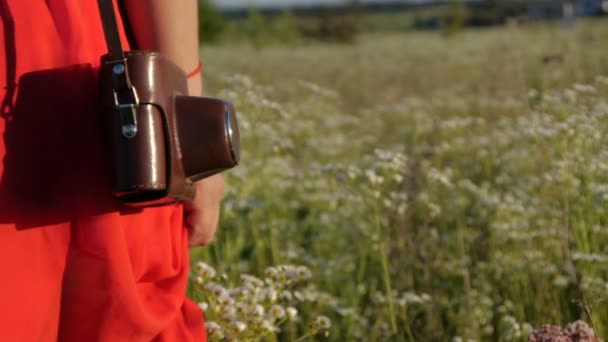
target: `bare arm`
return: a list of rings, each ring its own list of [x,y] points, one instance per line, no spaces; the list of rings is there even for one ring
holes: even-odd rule
[[[185,71],[189,72],[197,68],[199,61],[198,14],[198,0],[123,0],[125,5],[129,21],[140,49],[158,51],[164,53]],[[223,195],[223,179],[221,175],[216,175],[196,183],[197,189],[197,194],[194,201],[185,205],[185,222],[190,230],[190,244],[194,247],[210,243],[217,228],[220,202]],[[190,95],[202,95],[202,79],[200,74],[188,80],[189,91]]]
[[[200,60],[199,53],[198,20],[198,0],[124,0],[126,9],[136,40],[140,49],[158,51],[165,54],[186,72],[196,69]],[[201,75],[189,79],[190,95],[201,95],[202,89]]]

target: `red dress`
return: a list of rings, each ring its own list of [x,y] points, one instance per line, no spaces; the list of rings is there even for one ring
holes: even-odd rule
[[[96,0],[0,0],[0,116],[0,273],[0,341],[205,341],[202,313],[195,304],[185,298],[189,267],[187,231],[184,227],[181,204],[141,210],[129,210],[112,199],[97,109],[97,73],[100,57],[106,50]]]

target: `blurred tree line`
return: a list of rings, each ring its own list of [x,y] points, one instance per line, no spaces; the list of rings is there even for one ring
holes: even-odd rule
[[[232,20],[223,16],[210,0],[200,0],[199,13],[199,35],[202,42],[209,43],[216,43],[223,39],[240,40],[248,40],[257,48],[274,44],[287,44],[295,42],[300,39],[311,39],[323,41],[346,43],[354,42],[360,30],[362,11],[357,0],[351,0],[345,7],[331,10],[320,11],[314,15],[296,16],[293,12],[288,10],[272,15],[264,14],[255,7],[250,7],[244,20]]]
[[[521,20],[527,16],[527,4],[523,2],[518,3],[495,0],[483,0],[478,3],[470,3],[466,4],[461,0],[450,0],[446,5],[438,6],[434,10],[418,13],[412,25],[413,29],[439,29],[446,34],[452,34],[468,26],[478,27],[500,25],[512,20]]]
[[[526,16],[527,8],[524,3],[515,3],[496,0],[483,0],[478,3],[466,4],[461,0],[449,0],[446,4],[415,10],[407,9],[378,12],[369,11],[360,4],[359,0],[351,0],[342,7],[318,10],[313,12],[295,12],[289,11],[265,13],[252,6],[244,16],[226,18],[214,5],[211,0],[200,0],[199,29],[201,40],[206,43],[215,43],[223,39],[240,41],[247,40],[257,48],[275,44],[289,44],[304,39],[331,42],[354,43],[359,33],[363,31],[374,31],[374,27],[381,26],[387,30],[391,24],[394,30],[421,29],[439,30],[446,35],[451,35],[468,26],[488,26],[502,24],[513,18],[520,18]]]
[[[227,24],[225,19],[222,15],[212,3],[210,0],[199,0],[199,37],[204,42],[209,42],[213,43],[219,41],[223,33],[225,32]]]

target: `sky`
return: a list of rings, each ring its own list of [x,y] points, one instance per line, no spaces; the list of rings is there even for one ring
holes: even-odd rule
[[[260,7],[285,7],[296,6],[300,7],[305,6],[310,6],[322,4],[327,5],[333,5],[345,3],[348,0],[213,0],[214,3],[221,8],[229,9],[230,8],[245,8],[254,5]],[[430,1],[428,0],[362,0],[362,2],[367,3],[397,2],[410,3],[422,3]]]

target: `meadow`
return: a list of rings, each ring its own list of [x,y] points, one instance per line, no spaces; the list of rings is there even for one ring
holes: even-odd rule
[[[334,44],[302,41],[256,49],[243,41],[203,47],[207,94],[231,100],[239,111],[242,140],[242,165],[226,174],[227,187],[219,233],[211,247],[192,251],[193,275],[189,293],[206,311],[211,340],[428,341],[525,341],[531,330],[549,322],[562,326],[582,318],[602,337],[608,336],[608,136],[608,19],[579,21],[574,29],[565,29],[558,23],[525,25],[465,31],[447,37],[435,32],[370,33],[360,36],[355,44]]]

